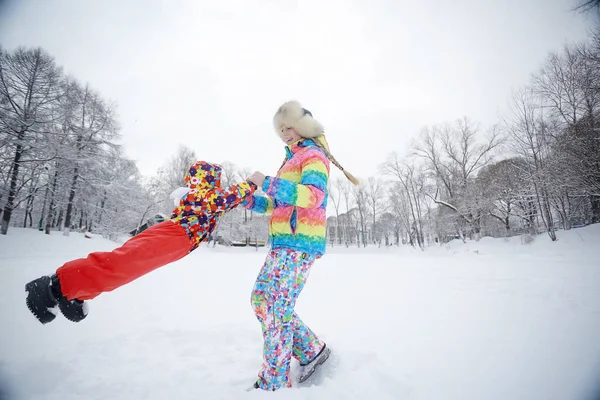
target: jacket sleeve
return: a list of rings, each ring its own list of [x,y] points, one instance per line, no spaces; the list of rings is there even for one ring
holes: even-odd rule
[[[245,200],[252,197],[253,193],[257,190],[257,186],[251,182],[244,182],[232,185],[226,189],[220,188],[214,189],[208,192],[205,199],[208,208],[214,212],[226,212],[231,210],[238,206]]]
[[[242,206],[247,209],[260,214],[271,215],[273,211],[274,207],[274,201],[270,197],[253,194],[253,195],[248,197],[242,202]]]
[[[302,163],[301,182],[297,183],[285,179],[274,177],[266,177],[262,190],[270,197],[281,202],[303,208],[312,209],[317,208],[321,206],[326,196],[329,176],[329,168],[320,152],[311,152]]]

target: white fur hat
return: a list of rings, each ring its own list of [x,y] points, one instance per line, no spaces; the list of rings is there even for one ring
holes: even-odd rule
[[[315,138],[323,134],[324,130],[323,126],[317,121],[307,109],[303,108],[298,101],[288,101],[279,108],[274,116],[273,121],[276,132],[281,136],[281,127],[291,127],[295,129],[299,135],[305,138]]]

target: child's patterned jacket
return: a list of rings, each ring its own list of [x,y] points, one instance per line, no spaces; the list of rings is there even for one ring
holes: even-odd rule
[[[174,209],[169,219],[183,227],[194,244],[193,250],[198,247],[201,242],[205,241],[216,227],[219,219],[224,213],[236,207],[245,199],[252,195],[258,187],[249,181],[235,184],[225,189],[221,188],[221,167],[215,164],[211,164],[203,161],[199,161],[191,166],[184,178],[188,189],[186,195],[179,201],[179,206]]]

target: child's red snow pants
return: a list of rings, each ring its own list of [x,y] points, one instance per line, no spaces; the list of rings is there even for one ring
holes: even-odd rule
[[[111,291],[132,281],[160,267],[175,261],[187,255],[194,245],[182,226],[168,220],[152,226],[127,241],[120,247],[110,252],[98,252],[90,253],[87,257],[67,262],[61,267],[57,271],[63,295],[69,300],[76,298],[80,300],[89,300],[104,292]]]

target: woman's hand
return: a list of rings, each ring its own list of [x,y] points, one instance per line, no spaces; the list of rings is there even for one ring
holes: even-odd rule
[[[260,188],[262,188],[264,183],[265,177],[265,175],[258,171],[255,171],[251,176],[246,179],[259,187]]]

